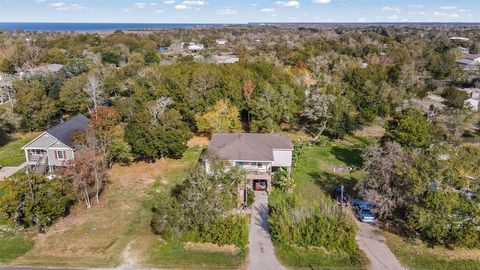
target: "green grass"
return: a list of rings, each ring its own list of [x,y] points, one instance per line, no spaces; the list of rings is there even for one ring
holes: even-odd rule
[[[182,243],[165,243],[165,244],[158,246],[154,249],[149,263],[157,267],[165,268],[184,269],[237,269],[243,262],[245,255],[243,251],[240,251],[236,253],[222,252],[216,252],[201,250],[185,249]]]
[[[391,250],[400,261],[411,269],[424,269],[447,270],[457,269],[460,270],[480,269],[480,260],[478,260],[478,256],[480,256],[480,250],[455,250],[438,247],[434,249],[421,244],[416,244],[408,243],[403,239],[390,233],[386,233],[387,244]]]
[[[352,262],[352,261],[348,254],[342,254],[344,255],[338,253],[334,255],[328,253],[320,249],[309,249],[298,247],[276,247],[277,256],[279,256],[284,264],[288,265],[291,268],[320,269],[330,268],[343,269],[362,269],[365,267],[357,262]]]
[[[28,251],[33,247],[34,241],[26,239],[20,236],[18,236],[12,233],[2,233],[0,230],[0,263],[7,263],[26,253]]]
[[[12,167],[21,165],[25,160],[25,156],[24,151],[20,148],[39,135],[36,133],[30,133],[28,134],[17,134],[13,135],[9,142],[6,145],[0,146],[0,165],[3,166]]]

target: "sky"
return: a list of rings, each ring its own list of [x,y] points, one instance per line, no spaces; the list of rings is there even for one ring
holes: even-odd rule
[[[480,22],[480,0],[341,0],[285,0],[281,1],[273,0],[0,0],[0,22],[101,22],[124,23],[237,23],[260,22]]]

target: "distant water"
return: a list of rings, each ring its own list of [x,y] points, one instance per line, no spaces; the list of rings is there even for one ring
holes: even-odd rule
[[[17,30],[32,31],[47,32],[51,31],[64,32],[91,32],[102,31],[125,30],[133,30],[156,29],[187,28],[186,27],[215,26],[222,26],[222,24],[158,24],[126,23],[16,23],[10,23],[0,22],[0,30],[10,30],[14,31]]]

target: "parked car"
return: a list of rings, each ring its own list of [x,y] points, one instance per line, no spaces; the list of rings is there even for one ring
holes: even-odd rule
[[[256,191],[263,191],[267,190],[268,186],[267,181],[265,180],[253,180],[253,189]]]
[[[337,187],[335,190],[335,198],[337,202],[338,205],[340,205],[342,200],[342,190],[343,192],[343,206],[348,206],[350,203],[349,197],[348,195],[342,187]]]
[[[360,199],[356,199],[353,203],[353,206],[354,212],[357,218],[362,222],[368,223],[372,223],[376,222],[376,219],[372,209],[372,205],[369,203],[365,201]]]

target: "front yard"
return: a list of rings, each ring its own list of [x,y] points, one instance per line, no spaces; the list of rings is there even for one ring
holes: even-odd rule
[[[38,133],[15,133],[6,145],[0,146],[0,166],[9,167],[15,167],[21,165],[25,160],[25,155],[21,147],[22,147],[37,136],[40,134]]]

